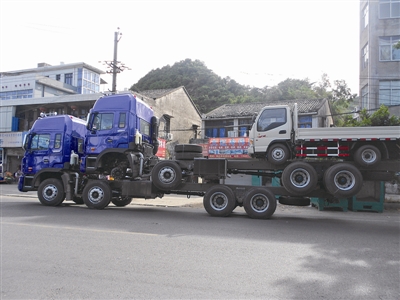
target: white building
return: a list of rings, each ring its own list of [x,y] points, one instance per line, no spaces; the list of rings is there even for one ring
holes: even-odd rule
[[[383,104],[389,107],[392,114],[400,115],[400,50],[396,46],[400,41],[400,0],[360,0],[360,92],[361,108],[365,108],[368,110],[373,110],[378,108]]]
[[[4,72],[0,72],[0,161],[3,171],[15,172],[21,160],[23,154],[22,147],[23,138],[27,131],[42,112],[48,113],[69,114],[79,117],[85,117],[95,101],[100,97],[100,85],[106,83],[99,77],[106,72],[84,63],[62,64],[55,66],[40,62],[36,68]]]

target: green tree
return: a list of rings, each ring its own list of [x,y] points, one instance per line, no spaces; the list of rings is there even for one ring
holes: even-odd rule
[[[266,91],[266,98],[268,101],[283,100],[292,100],[296,99],[300,100],[307,99],[318,99],[318,94],[312,87],[313,83],[310,83],[309,79],[292,79],[288,78],[277,85],[267,90]]]
[[[351,119],[353,118],[348,117],[344,125],[345,126],[396,126],[400,125],[400,117],[392,115],[391,117],[388,107],[382,104],[378,110],[371,114],[365,109],[361,110],[359,114],[359,120]]]
[[[336,126],[343,126],[345,123],[349,114],[352,109],[351,105],[353,104],[355,99],[357,95],[352,93],[350,88],[349,88],[344,80],[335,80],[332,90],[329,94],[328,98],[330,102],[333,116],[334,122]]]

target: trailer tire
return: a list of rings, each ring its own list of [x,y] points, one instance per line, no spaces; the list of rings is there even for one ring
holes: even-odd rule
[[[195,144],[177,144],[174,149],[176,153],[189,152],[198,153],[202,153],[203,151],[203,150],[202,146]]]
[[[194,160],[194,158],[202,158],[203,156],[203,154],[202,153],[192,152],[178,152],[176,153],[175,154],[175,158],[178,160]]]
[[[310,191],[314,190],[318,182],[318,175],[315,169],[309,164],[305,162],[293,162],[283,170],[281,178],[282,184],[289,193],[295,194],[300,196],[308,194]]]
[[[46,179],[39,185],[37,194],[38,194],[39,201],[44,205],[49,206],[58,206],[64,201],[65,195],[64,189],[61,180],[53,178],[49,178],[47,179]]]
[[[350,197],[356,195],[360,191],[362,187],[363,179],[361,172],[354,166],[350,164],[344,163],[339,163],[332,166],[325,172],[323,181],[326,189],[328,190],[328,192],[336,197]]]
[[[226,217],[230,215],[236,206],[236,201],[235,196],[233,192],[229,187],[222,185],[215,185],[210,188],[206,193],[203,198],[203,204],[205,209],[211,216]]]
[[[356,151],[354,155],[354,161],[361,166],[365,167],[377,165],[381,160],[381,154],[380,150],[376,147],[372,145],[364,145],[359,148]]]
[[[161,161],[155,165],[152,171],[152,179],[153,183],[158,189],[166,191],[167,190],[172,190],[176,188],[181,184],[182,180],[182,172],[179,166],[176,162],[170,161]]]
[[[264,188],[252,188],[246,195],[243,204],[244,209],[250,218],[257,219],[267,219],[271,217],[275,211],[277,206],[276,201],[275,195],[270,191]]]
[[[85,204],[90,208],[99,209],[103,209],[108,206],[111,200],[112,193],[110,186],[106,182],[98,180],[89,181],[83,191],[83,199]]]
[[[281,165],[285,163],[289,158],[289,150],[287,146],[283,144],[279,143],[277,143],[270,146],[267,151],[267,160],[271,163],[277,165]]]
[[[132,198],[130,197],[118,197],[120,198],[115,198],[110,201],[114,204],[114,205],[119,207],[123,207],[130,204],[132,202]]]
[[[284,196],[280,196],[279,199],[279,203],[284,205],[297,206],[309,206],[310,204],[310,198],[304,197],[300,197]]]

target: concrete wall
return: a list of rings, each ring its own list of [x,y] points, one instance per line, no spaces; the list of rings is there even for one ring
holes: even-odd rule
[[[147,100],[148,104],[153,107],[156,117],[161,118],[165,114],[171,116],[170,123],[170,131],[173,135],[173,141],[181,144],[190,142],[188,141],[195,136],[192,127],[193,124],[197,125],[200,130],[201,124],[201,118],[193,103],[182,87],[162,97],[155,100]],[[163,135],[161,131],[159,135]]]

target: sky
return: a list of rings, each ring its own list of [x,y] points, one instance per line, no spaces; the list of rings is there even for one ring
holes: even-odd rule
[[[131,69],[117,75],[117,90],[125,90],[151,71],[186,59],[199,60],[220,77],[229,77],[241,84],[257,87],[273,86],[288,78],[303,79],[307,78],[312,82],[320,82],[322,74],[326,73],[331,80],[345,80],[352,92],[358,94],[359,68],[359,0],[290,0],[229,1],[219,0],[185,1],[85,0],[49,0],[45,1],[25,0],[0,0],[0,72],[36,68],[38,63],[44,62],[53,65],[83,62],[107,72],[107,67],[101,63],[113,60],[114,50],[114,33],[119,31],[121,35],[118,44],[118,60]],[[111,90],[112,75],[106,74],[101,77],[108,82]]]

